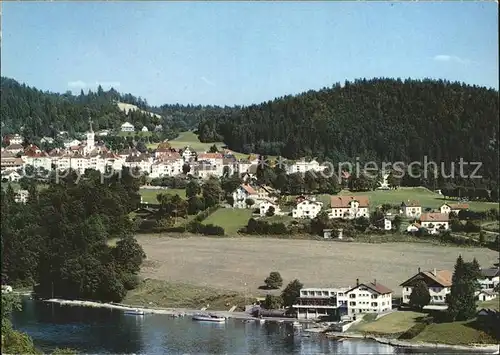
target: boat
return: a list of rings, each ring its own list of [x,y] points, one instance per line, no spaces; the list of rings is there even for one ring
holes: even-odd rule
[[[129,315],[143,315],[145,314],[144,311],[137,309],[129,309],[131,310],[126,310],[125,309],[124,314]]]
[[[211,322],[222,323],[226,321],[226,318],[212,314],[197,314],[193,316],[192,319],[196,321],[202,321]]]
[[[264,324],[266,322],[265,319],[261,319],[259,320],[260,324]]]
[[[300,328],[298,327],[302,327],[303,326],[299,323],[301,322],[295,321],[293,323],[293,327]]]

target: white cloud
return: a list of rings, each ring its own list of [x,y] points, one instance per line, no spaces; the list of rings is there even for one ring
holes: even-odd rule
[[[203,77],[199,78],[207,84],[211,86],[215,86],[215,83],[206,78],[207,77],[201,76]]]
[[[71,81],[67,83],[67,86],[71,88],[86,88],[88,84],[80,80],[76,80],[78,81]]]
[[[453,62],[463,64],[467,64],[471,62],[467,59],[463,59],[457,56],[449,55],[436,55],[434,58],[435,61],[446,62]]]

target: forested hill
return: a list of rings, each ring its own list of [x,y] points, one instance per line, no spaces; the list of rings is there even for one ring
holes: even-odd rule
[[[176,104],[153,107],[149,106],[146,100],[131,94],[121,94],[113,88],[105,92],[100,85],[95,92],[82,90],[79,95],[73,95],[70,91],[62,94],[43,91],[20,83],[13,79],[1,76],[1,105],[0,112],[2,120],[2,134],[20,133],[23,126],[22,134],[27,138],[34,137],[53,136],[59,131],[68,131],[71,137],[77,132],[85,132],[88,128],[88,119],[90,114],[94,123],[94,129],[118,129],[124,122],[128,121],[138,127],[147,126],[151,131],[157,125],[162,124],[165,138],[174,138],[178,132],[196,128],[201,119],[219,112],[223,108],[208,106],[180,105]],[[135,105],[144,110],[158,113],[160,117],[137,111],[131,111],[127,114],[121,111],[115,103],[118,101]]]
[[[306,156],[329,158],[336,162],[358,157],[362,160],[391,161],[422,161],[424,155],[436,161],[451,162],[463,157],[465,161],[482,161],[486,167],[488,176],[497,176],[498,116],[499,110],[498,91],[446,81],[374,79],[361,80],[316,91],[309,91],[296,96],[288,96],[248,107],[201,122],[199,126],[200,139],[205,142],[223,140],[232,150],[282,156],[290,159]]]

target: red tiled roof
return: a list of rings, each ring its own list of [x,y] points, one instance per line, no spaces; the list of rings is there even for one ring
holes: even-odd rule
[[[198,159],[223,159],[223,155],[219,153],[202,153],[198,154]]]
[[[367,196],[331,196],[331,207],[334,208],[349,208],[352,201],[358,201],[359,203],[359,207],[368,207],[369,205],[369,200]]]
[[[351,292],[353,290],[357,289],[362,286],[366,287],[377,293],[381,294],[385,294],[392,293],[393,291],[387,287],[377,282],[376,283],[372,282],[368,282],[370,283],[361,283],[357,286],[354,287],[347,291],[345,292],[347,293]]]
[[[423,222],[444,222],[449,221],[449,217],[447,214],[441,213],[437,213],[431,212],[429,213],[423,213],[420,217],[420,221]]]
[[[241,186],[248,194],[253,195],[257,194],[257,193],[254,188],[247,184],[242,184]]]
[[[455,209],[462,210],[469,209],[469,205],[467,204],[446,204],[453,210],[457,210]]]
[[[412,201],[407,201],[402,203],[403,206],[410,207],[419,207],[421,206],[419,202],[420,201],[414,200]]]
[[[409,285],[413,279],[420,275],[430,279],[435,282],[444,287],[450,287],[452,284],[452,278],[453,274],[451,271],[447,270],[436,270],[436,274],[434,274],[434,271],[425,271],[418,273],[407,280],[400,285],[401,286]]]

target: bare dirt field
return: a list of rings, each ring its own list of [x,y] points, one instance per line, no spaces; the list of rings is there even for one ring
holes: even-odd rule
[[[396,294],[400,294],[399,284],[417,272],[419,266],[422,270],[443,269],[453,270],[456,257],[461,254],[466,261],[476,257],[482,267],[491,267],[498,259],[498,253],[488,249],[441,246],[421,243],[392,243],[374,244],[258,238],[210,238],[204,237],[174,238],[142,235],[137,238],[147,254],[147,259],[143,267],[142,276],[155,279],[244,292],[252,295],[263,294],[267,292],[258,289],[271,271],[280,271],[285,285],[296,277],[307,287],[329,287],[354,285],[358,277],[360,282],[376,280],[394,290]]]

